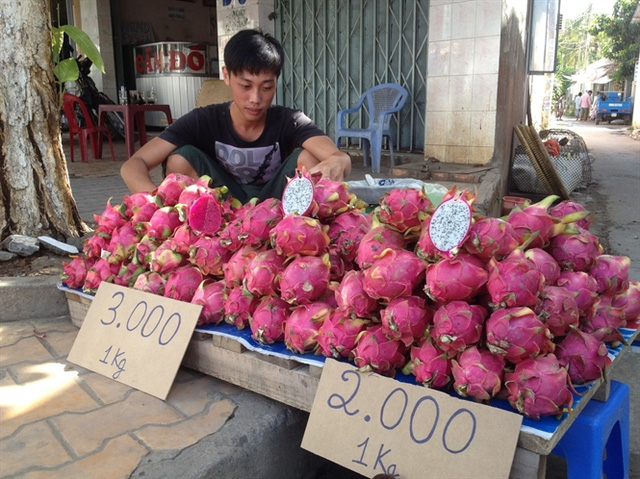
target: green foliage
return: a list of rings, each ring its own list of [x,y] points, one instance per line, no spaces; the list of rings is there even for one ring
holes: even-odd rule
[[[596,37],[602,56],[617,62],[619,68],[611,75],[616,81],[633,80],[634,67],[640,50],[640,23],[630,23],[638,4],[638,0],[617,0],[614,6],[612,15],[597,15],[594,23],[589,32]]]

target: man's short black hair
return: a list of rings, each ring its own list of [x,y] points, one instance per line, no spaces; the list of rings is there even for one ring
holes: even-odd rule
[[[256,29],[241,30],[231,38],[225,47],[224,52],[224,59],[225,65],[229,72],[237,74],[243,71],[256,75],[264,71],[272,72],[278,76],[280,75],[282,69],[284,58],[284,51],[280,43],[271,35]]]

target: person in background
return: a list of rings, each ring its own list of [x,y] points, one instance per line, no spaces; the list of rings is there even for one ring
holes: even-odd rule
[[[592,90],[589,90],[587,93],[582,95],[580,104],[581,108],[581,114],[580,121],[588,121],[590,112],[591,102],[591,98]]]
[[[556,102],[556,119],[561,120],[563,116],[565,107],[565,96],[564,94],[560,96]]]
[[[222,69],[224,81],[231,90],[232,101],[195,109],[184,115],[133,154],[121,167],[121,176],[131,192],[152,192],[156,187],[150,176],[150,171],[162,164],[165,174],[178,173],[197,178],[206,175],[212,177],[212,186],[226,186],[233,197],[245,202],[254,197],[262,199],[281,196],[288,177],[293,177],[297,168],[304,168],[308,173],[342,181],[351,171],[351,160],[348,154],[339,150],[333,141],[301,111],[281,106],[272,105],[284,59],[284,52],[280,43],[271,35],[251,29],[238,32],[228,42],[224,51],[225,65]]]
[[[602,92],[598,92],[594,97],[593,102],[591,107],[591,111],[590,120],[595,121],[597,116],[597,112],[599,108],[600,103],[602,96]]]
[[[579,92],[575,99],[575,109],[576,117],[575,119],[579,121],[581,116],[581,108],[580,104],[581,102],[582,92]]]

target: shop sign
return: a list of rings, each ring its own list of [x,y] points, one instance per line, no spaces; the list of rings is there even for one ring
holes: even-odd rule
[[[157,43],[155,44],[141,45],[135,49],[135,60],[136,72],[138,76],[172,73],[205,74],[208,73],[208,63],[205,45],[199,44],[177,43]]]

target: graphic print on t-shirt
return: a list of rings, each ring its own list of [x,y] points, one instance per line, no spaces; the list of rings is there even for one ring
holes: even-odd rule
[[[216,157],[228,172],[237,178],[240,183],[245,184],[263,184],[269,181],[281,164],[282,160],[281,155],[281,150],[278,142],[269,146],[250,148],[242,148],[216,141],[215,145]]]

